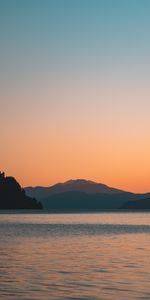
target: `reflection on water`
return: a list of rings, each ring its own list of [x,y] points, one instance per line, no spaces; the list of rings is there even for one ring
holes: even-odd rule
[[[112,299],[116,300],[129,299],[150,299],[150,267],[149,263],[150,235],[150,213],[102,213],[98,214],[10,214],[0,214],[0,299],[33,299],[37,300],[46,299],[63,299],[67,300],[72,299]]]

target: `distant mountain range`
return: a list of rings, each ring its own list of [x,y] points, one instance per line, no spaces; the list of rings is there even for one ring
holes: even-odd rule
[[[113,188],[103,184],[87,180],[81,179],[76,180],[70,180],[63,183],[59,183],[49,187],[26,187],[25,190],[27,195],[41,201],[44,209],[57,210],[91,210],[102,210],[125,209],[138,209],[138,205],[142,209],[148,209],[150,201],[150,193],[142,194],[137,194],[124,191],[119,189]],[[144,202],[141,201],[144,199]],[[141,202],[141,205],[138,204]],[[142,205],[143,202],[144,208]]]
[[[42,209],[56,211],[90,211],[113,210],[142,210],[146,210],[150,209],[150,193],[142,194],[137,194],[124,191],[119,189],[113,188],[103,184],[87,180],[82,179],[72,180],[67,181],[63,183],[59,183],[49,187],[29,187],[22,189],[18,182],[12,177],[6,177],[4,173],[0,172],[0,209]]]
[[[55,194],[73,191],[77,191],[92,194],[100,193],[115,194],[121,193],[124,192],[118,189],[112,188],[106,185],[88,180],[80,179],[76,179],[78,180],[70,180],[63,183],[58,183],[54,185],[47,187],[43,187],[39,186],[35,187],[26,187],[25,189],[27,194],[34,197],[38,199],[42,199],[50,196]]]

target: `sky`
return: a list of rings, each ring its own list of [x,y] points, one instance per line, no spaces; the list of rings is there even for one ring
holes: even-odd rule
[[[49,185],[71,179],[82,178],[93,180],[130,191],[139,192],[150,192],[150,47],[150,0],[12,0],[0,0],[0,146],[0,169],[13,176],[24,186]]]

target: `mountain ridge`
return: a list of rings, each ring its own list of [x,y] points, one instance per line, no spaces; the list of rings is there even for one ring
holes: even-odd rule
[[[88,209],[92,210],[93,209],[97,210],[106,209],[120,209],[126,207],[124,206],[128,201],[141,200],[150,197],[150,193],[141,194],[137,194],[110,187],[104,184],[95,182],[90,180],[81,179],[77,179],[73,180],[72,179],[62,183],[58,183],[54,185],[47,187],[29,187],[25,188],[27,195],[34,197],[42,202],[43,207],[46,209],[54,209],[59,210],[63,209],[70,210],[84,210]]]
[[[60,182],[50,186],[45,187],[41,186],[31,187],[33,186],[25,187],[25,189],[27,194],[31,196],[38,198],[36,199],[41,199],[49,196],[53,194],[65,192],[70,191],[81,191],[87,193],[95,194],[96,193],[100,193],[115,194],[125,192],[124,190],[114,188],[102,183],[98,183],[90,180],[80,179],[72,179],[62,183]]]

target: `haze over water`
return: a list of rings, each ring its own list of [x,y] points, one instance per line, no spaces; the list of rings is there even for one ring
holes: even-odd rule
[[[62,299],[66,300],[73,299],[87,300],[106,299],[150,299],[150,268],[149,264],[150,234],[150,213],[116,213],[70,214],[6,214],[0,214],[0,299],[18,299],[22,300],[32,299],[36,300],[47,299]]]

